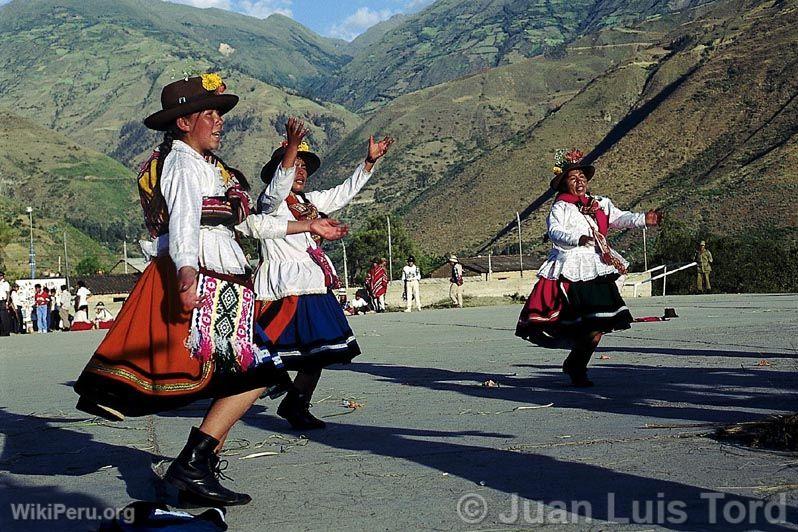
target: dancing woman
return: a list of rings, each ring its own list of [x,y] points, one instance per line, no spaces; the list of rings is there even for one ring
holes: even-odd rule
[[[281,403],[276,413],[288,421],[293,428],[303,430],[323,428],[325,423],[309,413],[310,400],[319,380],[323,368],[332,364],[350,362],[361,350],[332,290],[341,286],[334,267],[321,248],[321,239],[305,235],[290,235],[280,239],[261,240],[260,247],[263,261],[255,276],[255,290],[261,303],[257,313],[256,342],[261,348],[280,355],[288,369],[297,371],[293,387]],[[287,123],[287,142],[275,151],[270,160],[262,169],[261,176],[266,185],[258,200],[259,211],[281,220],[316,220],[347,205],[369,180],[375,163],[388,151],[393,139],[386,137],[378,142],[370,137],[366,160],[358,166],[351,177],[336,187],[321,191],[305,192],[306,181],[320,167],[320,160],[303,140],[308,131],[300,121],[292,118]]]
[[[538,279],[518,321],[516,335],[542,347],[553,348],[566,348],[571,350],[563,365],[563,372],[568,374],[574,386],[585,387],[594,385],[587,377],[587,365],[603,334],[616,330],[628,329],[633,319],[616,286],[616,279],[627,272],[628,262],[609,245],[606,237],[609,229],[637,228],[658,225],[662,219],[662,213],[656,209],[645,213],[635,213],[619,210],[608,198],[588,195],[588,183],[594,175],[596,168],[584,162],[581,151],[573,150],[565,154],[559,153],[550,186],[558,192],[547,221],[549,238],[553,244],[548,258],[539,268]]]
[[[327,223],[284,224],[247,218],[251,204],[245,177],[212,154],[221,144],[225,114],[237,104],[239,97],[225,93],[226,86],[216,73],[172,82],[161,91],[162,110],[144,119],[145,126],[165,133],[164,140],[142,168],[138,182],[146,226],[157,242],[158,255],[142,274],[109,331],[75,384],[79,409],[114,421],[176,408],[202,398],[214,399],[199,427],[192,428],[185,447],[167,471],[166,479],[181,491],[206,504],[236,505],[249,503],[251,496],[224,488],[218,480],[221,447],[229,431],[262,392],[279,395],[290,387],[290,379],[278,358],[256,348],[251,342],[254,298],[247,272],[248,264],[231,228],[242,222],[257,225],[262,237],[284,237],[286,233],[315,229],[329,238],[341,238],[346,230]]]

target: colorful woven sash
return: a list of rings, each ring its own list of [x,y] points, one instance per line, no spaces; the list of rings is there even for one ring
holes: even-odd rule
[[[186,345],[192,356],[203,362],[213,359],[215,364],[215,371],[228,374],[244,372],[257,363],[260,355],[258,348],[252,343],[255,296],[253,291],[243,285],[200,273],[198,284],[198,295],[206,298],[204,304],[193,311],[191,321],[191,331]]]

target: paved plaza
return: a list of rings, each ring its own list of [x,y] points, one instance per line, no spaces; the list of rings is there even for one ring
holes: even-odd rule
[[[798,455],[744,448],[707,437],[717,426],[798,411],[798,295],[710,295],[644,298],[628,302],[635,316],[661,316],[665,307],[674,307],[680,317],[666,322],[635,323],[631,330],[606,336],[591,365],[592,389],[572,389],[559,369],[566,353],[535,347],[513,336],[520,305],[358,316],[350,319],[364,352],[353,364],[324,371],[312,411],[327,421],[328,429],[300,435],[275,415],[276,401],[260,400],[233,430],[225,452],[232,489],[249,492],[255,500],[248,506],[231,508],[226,516],[231,530],[483,530],[537,528],[556,530],[798,530]],[[91,519],[21,519],[18,512],[27,505],[109,511],[136,500],[177,499],[158,477],[181,449],[191,426],[200,422],[205,403],[162,415],[131,419],[115,424],[93,419],[73,409],[77,397],[70,387],[102,337],[102,332],[0,337],[0,530],[86,530],[99,524]],[[482,386],[490,379],[499,387]]]

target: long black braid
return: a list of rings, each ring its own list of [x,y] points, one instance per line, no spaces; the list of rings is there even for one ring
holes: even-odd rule
[[[167,155],[171,152],[174,140],[179,140],[183,135],[182,131],[174,123],[168,130],[164,132],[164,139],[158,147],[159,155],[156,170],[159,177],[162,173],[163,165]]]

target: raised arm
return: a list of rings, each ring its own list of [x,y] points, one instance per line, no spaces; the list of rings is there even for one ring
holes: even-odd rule
[[[321,211],[329,214],[346,206],[370,179],[374,165],[379,159],[385,155],[395,139],[386,137],[376,142],[373,136],[369,139],[368,151],[365,161],[358,166],[352,176],[341,184],[331,189],[307,193],[308,200],[312,203]]]
[[[299,146],[308,132],[303,122],[294,117],[290,117],[286,124],[287,139],[281,164],[277,168],[274,175],[260,195],[258,201],[258,209],[260,213],[267,214],[274,212],[290,193],[295,176],[295,169],[294,165],[296,160]]]

